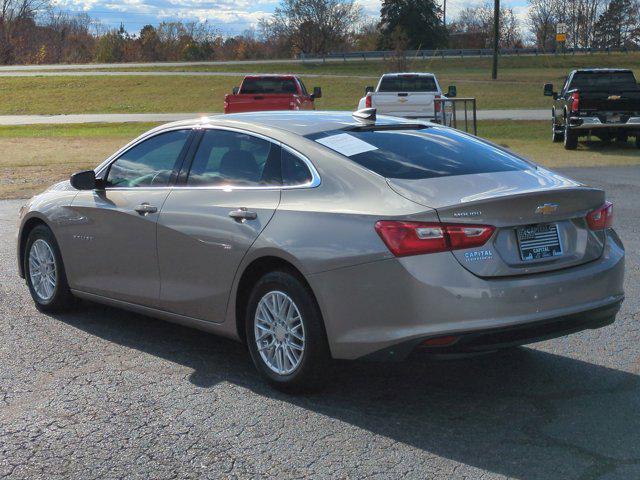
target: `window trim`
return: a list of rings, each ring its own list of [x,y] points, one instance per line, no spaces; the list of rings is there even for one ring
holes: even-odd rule
[[[306,156],[289,146],[279,141],[267,136],[254,132],[239,128],[215,125],[201,125],[193,128],[201,131],[208,130],[220,130],[233,132],[252,136],[269,142],[283,149],[285,149],[302,160],[310,171],[311,175],[311,181],[298,185],[274,185],[252,186],[241,185],[237,186],[228,185],[220,186],[191,186],[186,184],[182,184],[173,186],[174,189],[213,190],[286,190],[318,187],[321,183],[321,179],[319,174],[312,162]],[[183,168],[189,172],[191,168],[196,151],[195,150],[183,165]]]
[[[160,187],[109,187],[108,190],[128,190],[141,191],[145,189],[157,190],[162,188],[175,189],[235,190],[287,190],[313,188],[320,186],[321,178],[315,166],[308,157],[284,143],[262,134],[244,129],[220,125],[201,124],[182,125],[150,130],[127,144],[117,151],[95,168],[97,178],[109,171],[110,166],[126,152],[140,143],[160,134],[178,130],[190,130],[191,134],[188,138],[183,151],[184,156],[179,164],[179,170],[170,184]],[[178,182],[184,171],[189,172],[196,152],[191,148],[196,140],[199,146],[200,139],[196,135],[205,130],[222,130],[240,133],[256,137],[270,142],[288,151],[302,160],[310,171],[312,179],[308,183],[296,185],[244,186],[191,186]]]

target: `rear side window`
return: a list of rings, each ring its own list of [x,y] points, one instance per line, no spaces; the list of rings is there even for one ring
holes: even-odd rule
[[[378,91],[381,92],[414,92],[437,91],[437,86],[434,77],[430,76],[406,75],[402,76],[384,76],[381,81]]]
[[[280,147],[269,141],[243,133],[223,130],[205,130],[193,160],[187,181],[189,186],[263,186],[280,185]]]
[[[290,186],[298,186],[307,184],[312,181],[312,175],[306,163],[298,156],[289,151],[287,148],[282,148],[282,173],[283,185]]]
[[[297,93],[297,89],[296,84],[293,78],[283,78],[275,77],[273,78],[246,78],[243,82],[240,91],[241,94],[293,94]]]
[[[386,178],[407,179],[424,179],[460,175],[532,169],[530,164],[501,149],[474,137],[455,130],[438,127],[430,127],[417,130],[380,129],[376,130],[347,131],[341,130],[314,134],[309,137],[345,156],[364,167]]]
[[[629,90],[639,90],[633,73],[629,72],[577,72],[572,79],[569,89],[581,89],[595,91],[600,91],[611,92]]]

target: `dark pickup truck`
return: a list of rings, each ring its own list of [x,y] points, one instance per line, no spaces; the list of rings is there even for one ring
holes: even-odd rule
[[[636,146],[640,148],[640,89],[632,71],[621,69],[582,69],[572,71],[567,78],[560,92],[555,92],[551,83],[544,85],[544,95],[554,97],[554,104],[552,110],[552,138],[555,143],[564,140],[565,149],[576,149],[579,136],[594,135],[606,142],[615,139],[620,142],[626,142],[629,137],[635,137]]]

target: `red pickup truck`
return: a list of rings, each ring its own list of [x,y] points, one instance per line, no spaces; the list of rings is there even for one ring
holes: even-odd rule
[[[309,94],[303,83],[296,75],[257,75],[245,77],[240,87],[234,87],[232,94],[225,95],[224,104],[224,113],[232,113],[277,110],[315,110],[314,101],[322,96],[320,87],[314,87],[313,93]]]

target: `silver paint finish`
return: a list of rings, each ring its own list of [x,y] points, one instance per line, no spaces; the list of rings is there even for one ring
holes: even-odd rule
[[[238,339],[235,311],[239,281],[247,268],[266,257],[276,257],[293,265],[307,280],[317,300],[324,319],[331,352],[335,358],[356,358],[418,336],[519,324],[587,310],[621,299],[624,252],[614,233],[586,231],[583,215],[604,202],[604,193],[534,165],[530,170],[410,181],[387,180],[300,135],[360,124],[350,114],[282,112],[224,116],[161,126],[140,138],[168,129],[226,127],[266,136],[304,155],[316,170],[321,183],[313,188],[216,189],[179,187],[76,192],[66,181],[33,198],[22,211],[21,227],[36,219],[50,226],[59,244],[71,288],[78,295]],[[464,250],[396,259],[374,231],[375,221],[382,219],[479,224],[488,223],[499,227],[491,241],[491,260],[465,263]],[[514,226],[542,222],[535,209],[543,203],[558,203],[558,212],[543,216],[545,222],[558,222],[567,254],[552,272],[549,263],[518,265],[513,238],[508,233]],[[241,207],[256,213],[256,219],[236,220],[227,215]],[[140,215],[134,208],[145,202],[158,207],[158,212]],[[382,117],[383,122],[396,123],[403,120]]]

